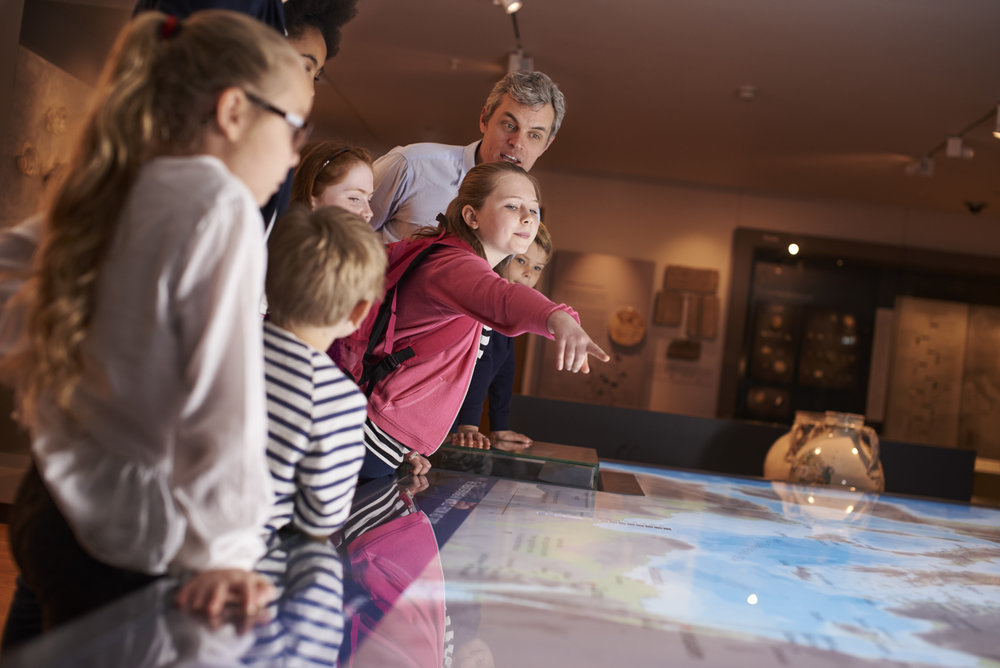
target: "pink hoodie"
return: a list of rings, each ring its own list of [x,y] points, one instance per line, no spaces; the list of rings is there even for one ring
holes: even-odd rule
[[[451,234],[437,237],[401,241],[390,245],[387,287],[391,287],[415,255],[432,243],[443,244],[422,261],[398,289],[394,339],[381,342],[374,351],[377,357],[412,345],[417,355],[399,367],[375,387],[368,404],[368,417],[379,427],[405,445],[425,455],[435,452],[447,435],[465,398],[475,364],[483,324],[511,337],[530,332],[552,338],[545,323],[555,310],[563,310],[579,320],[574,310],[563,304],[556,305],[534,289],[508,282],[495,273],[486,260],[475,254],[467,243]],[[341,359],[347,371],[359,379],[364,355],[377,308],[373,311],[355,334],[341,341]]]

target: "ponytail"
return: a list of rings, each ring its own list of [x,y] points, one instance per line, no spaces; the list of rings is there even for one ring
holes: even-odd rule
[[[47,215],[42,241],[35,258],[33,277],[18,296],[26,310],[25,344],[3,365],[19,385],[22,423],[33,424],[40,394],[48,392],[60,408],[67,409],[84,367],[83,346],[90,328],[101,270],[117,231],[119,216],[142,164],[156,155],[193,152],[213,118],[217,95],[228,87],[262,83],[281,65],[301,66],[298,55],[275,30],[233,11],[207,10],[184,22],[157,12],[143,13],[126,26],[112,49],[75,151]]]

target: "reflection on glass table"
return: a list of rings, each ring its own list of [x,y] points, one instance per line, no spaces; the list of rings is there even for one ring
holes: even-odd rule
[[[64,654],[49,654],[55,665],[93,665],[60,659],[122,650],[117,644],[159,648],[160,663],[105,661],[104,665],[175,665],[183,646],[216,643],[208,665],[238,665],[309,643],[309,654],[269,665],[313,665],[312,661],[349,666],[686,666],[987,666],[1000,660],[1000,510],[672,470],[642,469],[639,473],[648,496],[625,496],[555,485],[436,470],[426,478],[370,485],[359,490],[349,523],[333,543],[345,562],[344,611],[305,592],[316,586],[325,593],[332,587],[314,578],[298,594],[333,616],[305,636],[336,631],[335,619],[343,619],[343,641],[314,638],[285,642],[292,626],[261,627],[244,638],[231,631],[218,638],[188,619],[178,623],[161,592],[150,590],[146,605],[112,616],[102,610],[77,625],[76,647],[46,641]],[[165,633],[172,640],[149,641]]]
[[[483,450],[445,444],[429,458],[435,468],[519,480],[541,482],[593,490],[597,488],[599,465],[596,449],[542,442],[533,442],[530,447],[514,450],[505,450],[498,448]]]
[[[444,648],[457,659],[474,652],[481,665],[516,666],[554,665],[805,666],[983,666],[1000,659],[1000,511],[969,506],[686,472],[647,469],[643,476],[657,481],[647,497],[625,496],[439,471],[429,477],[430,487],[414,497],[437,533],[453,644]],[[415,587],[403,596],[436,602],[439,590]]]
[[[398,483],[389,477],[381,481],[373,481],[357,491],[350,516],[340,536],[335,537],[349,572],[346,599],[347,640],[341,650],[341,666],[385,665],[390,666],[445,666],[446,622],[444,582],[437,540],[430,519],[414,502],[413,493],[426,489],[426,480],[422,477]]]
[[[37,668],[42,666],[150,668],[164,666],[264,666],[333,665],[343,637],[343,571],[339,555],[330,543],[314,541],[299,534],[277,541],[257,567],[274,583],[278,596],[247,630],[244,620],[232,620],[214,629],[195,616],[180,612],[171,604],[177,583],[164,577],[148,587],[103,608],[77,622],[53,630],[0,660],[0,666]]]

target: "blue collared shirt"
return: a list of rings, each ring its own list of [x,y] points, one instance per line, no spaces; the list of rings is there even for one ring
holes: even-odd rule
[[[374,162],[374,193],[371,203],[373,215],[370,223],[375,230],[380,231],[386,243],[406,238],[419,227],[436,226],[436,216],[446,211],[448,205],[457,194],[461,181],[476,163],[476,154],[480,141],[476,141],[464,147],[433,143],[419,143],[395,147]]]

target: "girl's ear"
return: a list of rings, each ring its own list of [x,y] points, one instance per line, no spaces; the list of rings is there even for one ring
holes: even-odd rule
[[[237,141],[244,131],[247,121],[249,102],[242,90],[236,87],[231,87],[224,90],[220,95],[216,105],[215,116],[216,124],[221,133],[230,141]]]
[[[476,209],[470,205],[465,205],[462,210],[462,215],[463,219],[468,226],[473,229],[478,229],[478,224],[476,221]]]
[[[318,199],[314,196],[310,195],[309,202],[310,200],[310,208],[313,210],[317,209],[319,203]]]

